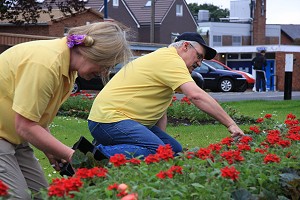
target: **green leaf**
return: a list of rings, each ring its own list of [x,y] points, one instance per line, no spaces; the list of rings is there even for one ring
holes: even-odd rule
[[[198,183],[191,183],[193,184],[190,184],[196,188],[206,188],[204,186]]]
[[[241,189],[237,190],[231,193],[232,198],[235,200],[249,200],[254,199],[254,198],[250,192],[244,189]]]

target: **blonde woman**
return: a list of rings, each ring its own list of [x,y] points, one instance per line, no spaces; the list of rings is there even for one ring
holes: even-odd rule
[[[65,145],[52,136],[48,127],[56,115],[60,106],[69,96],[73,86],[77,74],[88,80],[100,75],[108,76],[108,71],[118,63],[127,62],[131,55],[130,47],[124,35],[124,32],[119,25],[113,22],[100,22],[70,29],[67,37],[51,40],[43,40],[24,43],[12,47],[4,52],[0,56],[0,153],[0,179],[9,186],[13,199],[31,199],[28,189],[32,191],[33,194],[43,188],[48,186],[43,170],[35,157],[29,143],[45,153],[53,167],[58,170],[60,169],[58,165],[61,161],[70,161],[74,150]]]

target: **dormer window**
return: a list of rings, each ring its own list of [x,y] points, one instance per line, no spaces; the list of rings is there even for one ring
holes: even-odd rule
[[[151,0],[148,0],[146,4],[145,3],[145,7],[151,7]]]
[[[176,16],[183,16],[183,5],[177,4],[176,7]]]
[[[119,5],[119,0],[113,0],[113,6],[118,7]]]

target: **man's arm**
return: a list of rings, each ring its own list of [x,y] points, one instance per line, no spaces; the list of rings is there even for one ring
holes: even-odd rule
[[[180,87],[181,90],[186,96],[195,106],[208,114],[213,117],[221,123],[228,128],[228,130],[231,134],[232,138],[233,137],[244,135],[243,131],[239,128],[233,120],[223,109],[217,102],[216,100],[211,97],[211,96],[196,85],[195,82],[189,82],[182,84]]]

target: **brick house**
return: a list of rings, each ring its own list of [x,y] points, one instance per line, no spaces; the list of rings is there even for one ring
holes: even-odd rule
[[[67,30],[71,27],[77,26],[84,25],[91,22],[96,22],[103,21],[103,17],[102,13],[100,13],[91,9],[88,9],[81,13],[74,14],[73,16],[64,16],[58,9],[53,9],[52,13],[54,16],[51,21],[49,14],[41,14],[41,16],[38,20],[37,24],[33,25],[28,24],[19,26],[8,23],[5,21],[0,21],[0,52],[2,52],[9,47],[19,43],[24,42],[40,39],[49,39],[59,37],[63,37]]]
[[[260,0],[252,1],[232,1],[233,7],[238,9],[234,10],[230,10],[230,17],[222,19],[222,22],[199,22],[199,31],[206,39],[210,46],[214,47],[218,52],[216,59],[234,69],[245,71],[252,74],[252,68],[251,61],[256,55],[259,49],[266,49],[266,56],[268,60],[267,73],[267,83],[269,90],[277,90],[282,91],[284,90],[285,68],[285,54],[292,54],[294,58],[292,85],[292,90],[299,91],[300,87],[299,74],[300,76],[300,25],[292,25],[266,24],[266,0]],[[235,7],[235,3],[239,4],[244,3],[241,7]]]
[[[49,15],[45,13],[41,13],[40,19],[39,17],[37,24],[32,25],[28,24],[19,26],[7,23],[6,21],[0,21],[0,33],[10,33],[30,35],[35,35],[55,37],[59,37],[63,36],[66,31],[67,31],[69,27],[79,26],[87,24],[87,23],[103,21],[103,14],[92,9],[87,9],[80,13],[76,13],[72,16],[70,15],[64,16],[62,12],[57,9],[53,9],[52,12],[53,17],[52,21]]]
[[[155,0],[155,10],[153,15],[152,13],[151,4],[151,0],[113,0],[107,2],[107,16],[122,23],[131,29],[131,36],[130,41],[137,42],[148,43],[150,42],[164,44],[170,44],[173,40],[175,36],[183,32],[190,31],[197,31],[197,23],[189,10],[185,0]],[[104,13],[104,0],[88,0],[86,3],[86,7],[90,7],[103,13]],[[154,24],[154,36],[153,41],[151,41],[151,23]],[[152,16],[155,21],[152,22]]]
[[[105,21],[104,20],[103,14],[91,8],[87,8],[85,11],[71,15],[64,16],[62,12],[57,9],[53,9],[51,14],[54,16],[52,20],[47,13],[42,14],[38,20],[37,24],[31,25],[30,24],[19,26],[9,23],[6,21],[0,21],[0,53],[10,47],[19,43],[42,39],[51,39],[59,37],[63,37],[70,27],[80,26],[88,23]],[[131,48],[133,51],[134,55],[140,55],[151,52],[165,45],[134,42],[131,42]]]

